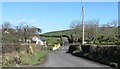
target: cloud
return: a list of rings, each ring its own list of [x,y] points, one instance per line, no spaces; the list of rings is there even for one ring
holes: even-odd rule
[[[18,20],[19,23],[24,23],[26,21],[22,19],[23,20]]]
[[[25,21],[23,18],[22,20],[18,20],[18,23],[22,24],[26,22]]]
[[[38,22],[34,19],[28,20],[29,21],[22,19],[17,21],[19,22],[17,23],[23,24],[27,24],[28,23],[29,24]]]
[[[3,22],[8,22],[12,23],[16,21],[13,19],[8,19]]]
[[[36,23],[37,21],[34,19],[32,19],[28,22],[32,23]]]
[[[31,26],[37,26],[35,27],[39,26],[39,21],[35,19],[31,19],[29,20],[28,20],[27,24]]]

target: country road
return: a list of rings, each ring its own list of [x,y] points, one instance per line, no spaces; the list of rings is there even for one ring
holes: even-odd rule
[[[69,46],[64,46],[62,47],[57,50],[53,52],[49,53],[47,58],[46,61],[39,65],[36,65],[36,67],[108,67],[110,66],[103,65],[96,62],[91,61],[89,60],[74,56],[70,54],[69,54],[65,52],[67,51]]]

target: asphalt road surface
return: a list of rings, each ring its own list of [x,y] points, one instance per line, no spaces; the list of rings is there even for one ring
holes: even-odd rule
[[[109,67],[107,65],[103,65],[96,62],[91,61],[89,60],[74,56],[70,54],[69,54],[65,52],[67,51],[69,46],[64,46],[62,47],[57,50],[53,52],[49,53],[47,58],[46,61],[39,65],[36,66],[39,67]]]

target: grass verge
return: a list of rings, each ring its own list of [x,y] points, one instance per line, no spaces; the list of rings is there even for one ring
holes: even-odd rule
[[[40,63],[41,60],[44,59],[48,52],[44,51],[37,51],[39,52],[35,52],[32,54],[21,54],[20,56],[21,64],[24,65],[32,65]]]
[[[46,56],[47,56],[48,52],[49,51],[37,51],[31,54],[29,53],[25,53],[23,54],[24,53],[19,53],[19,59],[16,60],[20,60],[20,63],[17,64],[20,66],[27,66],[25,65],[31,66],[36,64],[41,63],[42,59],[43,61]],[[3,60],[2,67],[16,67],[16,62],[14,54],[10,53],[6,53],[4,57],[3,55]]]

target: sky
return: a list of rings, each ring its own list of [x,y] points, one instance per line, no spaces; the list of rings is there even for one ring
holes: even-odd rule
[[[37,26],[35,27],[41,28],[43,33],[53,31],[69,29],[70,27],[71,22],[76,20],[80,20],[81,22],[81,9],[82,3],[80,2],[3,2],[2,5],[2,11],[0,11],[2,14],[2,18],[0,20],[2,23],[7,21],[11,22],[11,24],[15,26],[20,24],[22,21],[25,24],[32,26]],[[118,3],[116,2],[84,2],[85,12],[85,21],[91,20],[94,19],[99,19],[99,23],[102,24],[104,24],[108,22],[118,18]]]
[[[89,2],[118,2],[120,0],[0,0],[3,2],[82,2],[80,1]]]

